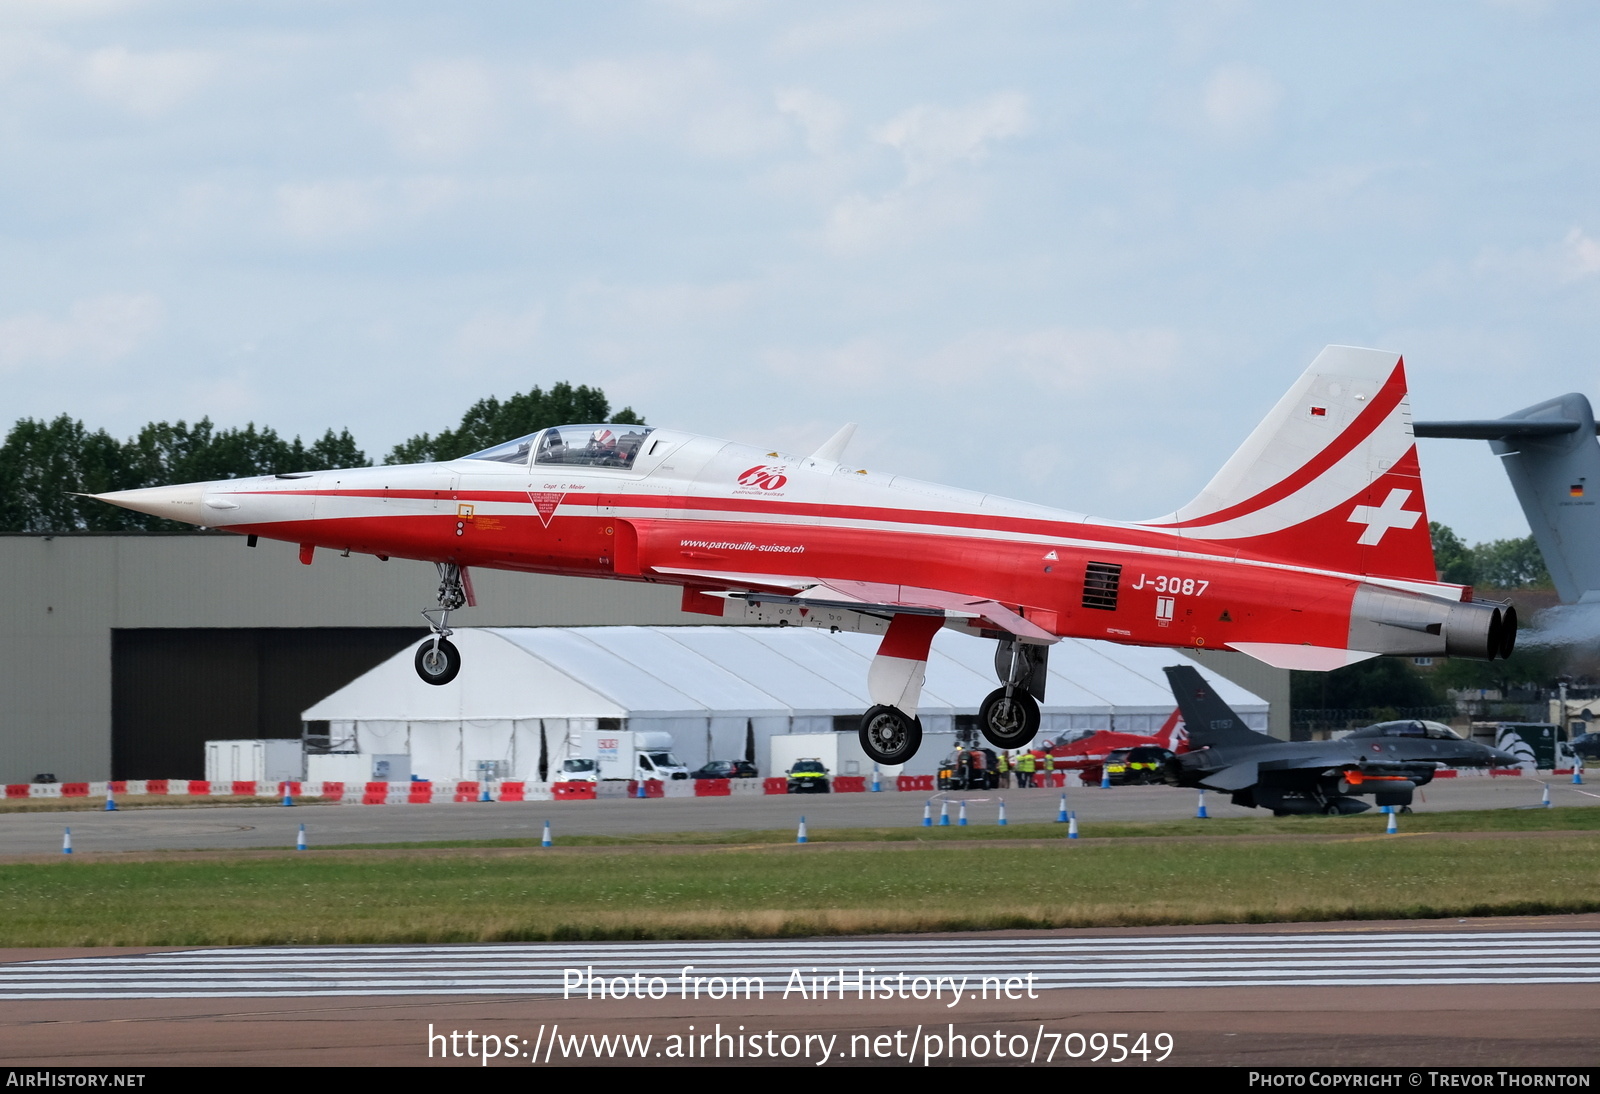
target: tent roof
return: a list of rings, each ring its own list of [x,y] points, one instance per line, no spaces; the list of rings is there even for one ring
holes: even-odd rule
[[[454,684],[440,688],[421,682],[412,666],[415,648],[410,646],[303,712],[304,720],[482,721],[508,718],[839,715],[858,714],[872,704],[866,690],[867,671],[879,636],[796,628],[711,626],[697,627],[624,627],[458,629],[452,636],[464,660]],[[1175,705],[1161,668],[1184,658],[1177,651],[1065,638],[1051,652],[1044,713],[1169,713]],[[926,714],[974,714],[981,698],[996,687],[992,644],[942,629],[935,637],[919,711]],[[1200,665],[1199,670],[1224,700],[1243,713],[1265,711],[1266,703],[1257,696]]]

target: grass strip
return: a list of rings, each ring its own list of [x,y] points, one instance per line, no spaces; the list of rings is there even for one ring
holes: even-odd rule
[[[814,855],[797,848],[690,849],[665,856],[647,848],[591,856],[534,852],[515,855],[375,855],[356,852],[194,861],[70,861],[0,866],[0,946],[418,943],[567,940],[788,937],[825,934],[1579,913],[1600,910],[1600,840],[1559,834],[1539,839],[1451,838],[1212,842],[1087,840],[1018,847],[931,842],[893,853],[841,845]]]

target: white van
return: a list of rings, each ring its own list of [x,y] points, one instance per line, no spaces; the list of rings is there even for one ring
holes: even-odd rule
[[[662,780],[689,779],[689,770],[672,752],[673,741],[669,733],[658,731],[584,730],[584,752],[597,760],[600,780]]]

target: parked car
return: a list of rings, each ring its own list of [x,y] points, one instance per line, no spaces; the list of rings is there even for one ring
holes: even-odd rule
[[[582,757],[569,757],[563,761],[561,770],[557,777],[559,781],[578,782],[596,782],[599,778],[598,764],[594,759]]]
[[[999,788],[998,756],[991,748],[959,749],[947,756],[940,765],[937,778],[937,788],[941,790],[984,790]]]
[[[1117,749],[1109,753],[1104,763],[1104,771],[1111,785],[1146,785],[1162,781],[1162,771],[1167,760],[1174,755],[1171,751],[1156,745],[1143,745],[1138,747]]]
[[[753,762],[742,760],[725,760],[723,761],[712,761],[692,773],[690,778],[697,779],[759,778],[758,770]]]
[[[816,758],[801,758],[787,772],[787,792],[791,794],[802,793],[829,793],[831,788],[828,769]]]

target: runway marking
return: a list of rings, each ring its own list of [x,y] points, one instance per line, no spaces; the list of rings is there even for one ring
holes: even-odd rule
[[[36,961],[0,965],[0,1000],[296,997],[418,995],[555,995],[563,991],[563,969],[593,967],[596,977],[663,977],[675,996],[684,965],[693,966],[692,976],[761,977],[768,993],[780,993],[795,968],[803,974],[891,977],[969,976],[969,991],[987,977],[1034,977],[1035,988],[1287,986],[1600,983],[1600,931],[1358,933],[1343,930],[1289,934],[1090,937],[1031,939],[1010,938],[537,944],[256,947]]]

